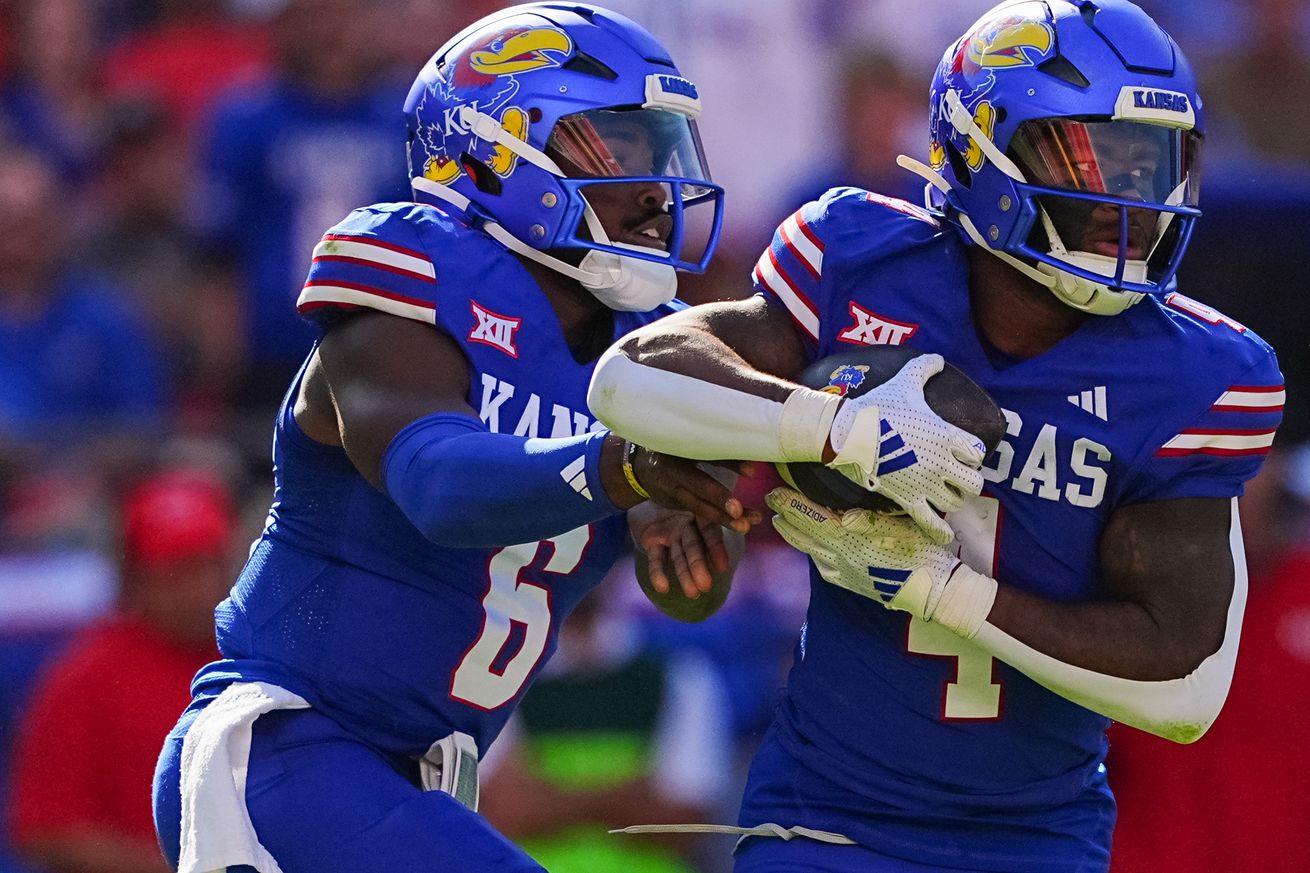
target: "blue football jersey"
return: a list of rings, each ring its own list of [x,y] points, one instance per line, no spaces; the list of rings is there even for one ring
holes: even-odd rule
[[[438,547],[423,537],[392,501],[362,478],[342,449],[314,442],[300,430],[292,413],[298,377],[279,411],[274,438],[275,497],[266,526],[233,590],[217,611],[218,643],[225,660],[208,666],[197,678],[195,692],[210,695],[235,679],[271,681],[300,694],[355,735],[388,752],[417,756],[454,730],[470,734],[484,752],[555,645],[561,621],[603,576],[620,552],[627,531],[621,514],[538,542],[489,549]],[[322,324],[362,306],[431,324],[459,343],[469,363],[469,403],[489,431],[533,437],[576,436],[602,427],[589,416],[585,398],[593,366],[575,361],[547,297],[523,266],[497,243],[433,207],[408,203],[377,205],[355,211],[326,234],[318,246],[298,305],[303,315]],[[614,312],[615,338],[681,305],[676,303],[646,314]]]
[[[978,382],[1004,408],[1006,439],[985,464],[985,493],[951,517],[966,563],[1008,584],[1059,602],[1100,598],[1098,543],[1114,508],[1135,502],[1194,497],[1235,498],[1263,461],[1281,417],[1284,388],[1273,351],[1251,330],[1180,294],[1148,298],[1116,317],[1093,317],[1045,353],[1029,360],[1009,360],[983,346],[970,313],[966,245],[954,228],[920,207],[857,189],[840,187],[803,207],[783,223],[754,271],[757,290],[792,316],[814,359],[838,352],[849,344],[902,345],[942,355]],[[882,850],[948,866],[1007,871],[1070,869],[1056,860],[1097,846],[1067,848],[1048,811],[1078,808],[1108,836],[1114,806],[1102,778],[1108,720],[1053,693],[955,635],[830,585],[812,571],[811,604],[773,736],[787,760],[822,777],[832,796],[816,797],[764,787],[747,792],[742,822],[774,821],[836,831]],[[1031,828],[1029,837],[987,839],[975,826],[1009,821]]]

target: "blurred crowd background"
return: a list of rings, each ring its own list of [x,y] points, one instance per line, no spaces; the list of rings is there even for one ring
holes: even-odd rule
[[[189,675],[213,656],[212,616],[271,500],[270,446],[274,409],[313,337],[292,306],[317,237],[356,205],[407,198],[402,101],[418,68],[451,33],[505,3],[481,0],[0,0],[0,431],[0,871],[162,871],[149,825],[149,781],[155,750],[186,701]],[[1310,382],[1310,11],[1304,0],[1142,0],[1186,50],[1199,75],[1209,122],[1200,220],[1180,289],[1258,331],[1278,349],[1289,389],[1285,424],[1266,470],[1243,503],[1253,582],[1241,658],[1226,714],[1200,745],[1178,748],[1117,727],[1112,734],[1111,777],[1122,799],[1116,871],[1304,871],[1294,836],[1310,829],[1310,417],[1301,399]],[[623,565],[568,628],[560,651],[487,764],[487,815],[558,871],[723,871],[731,839],[645,841],[604,835],[602,826],[677,820],[732,821],[745,765],[767,721],[806,607],[804,559],[758,531],[725,611],[704,625],[679,626],[650,612]],[[941,51],[992,3],[988,0],[610,0],[661,38],[704,97],[701,127],[712,172],[728,191],[724,239],[711,272],[682,284],[693,303],[750,294],[749,270],[777,223],[799,204],[840,182],[919,200],[920,183],[894,166],[897,153],[925,157],[928,83]],[[756,502],[771,482],[745,482]]]

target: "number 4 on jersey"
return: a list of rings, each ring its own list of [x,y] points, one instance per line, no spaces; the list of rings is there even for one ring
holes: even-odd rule
[[[913,654],[956,658],[956,676],[945,684],[941,712],[944,720],[987,720],[1000,718],[1002,687],[995,677],[995,661],[990,655],[966,640],[938,625],[910,618],[906,650]],[[1000,502],[990,497],[977,497],[949,517],[961,545],[960,558],[977,571],[994,575],[1001,514]]]

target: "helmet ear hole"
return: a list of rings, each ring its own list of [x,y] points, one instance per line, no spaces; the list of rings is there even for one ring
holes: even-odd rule
[[[476,159],[467,152],[463,152],[460,156],[460,164],[464,171],[480,191],[495,196],[500,195],[503,189],[502,181],[487,165]]]

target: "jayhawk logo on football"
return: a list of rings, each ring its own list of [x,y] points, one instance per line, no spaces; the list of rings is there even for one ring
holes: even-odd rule
[[[512,173],[518,157],[506,147],[477,138],[459,119],[459,108],[465,105],[496,118],[506,130],[519,139],[527,141],[530,118],[527,111],[511,104],[520,87],[518,75],[545,68],[557,67],[574,55],[574,44],[567,33],[555,27],[516,27],[507,28],[489,37],[455,49],[442,72],[414,110],[420,122],[418,132],[430,157],[422,171],[426,179],[449,185],[460,173],[459,156],[465,152],[488,166],[502,178]]]
[[[843,397],[863,384],[870,367],[866,365],[843,364],[831,373],[828,380],[828,385],[821,389],[823,392],[835,394]]]

